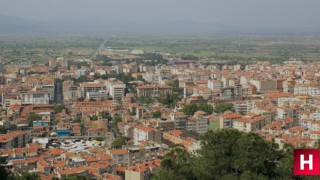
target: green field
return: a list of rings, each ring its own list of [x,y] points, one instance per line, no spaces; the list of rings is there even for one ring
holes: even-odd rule
[[[2,38],[0,41],[0,59],[6,62],[23,61],[33,62],[42,61],[57,57],[64,57],[69,59],[84,58],[90,58],[102,42],[106,40],[105,47],[117,49],[142,50],[147,52],[168,53],[173,57],[186,57],[188,54],[197,59],[216,60],[222,60],[243,61],[247,62],[252,61],[268,60],[274,62],[281,62],[292,58],[296,58],[305,61],[316,61],[320,60],[320,37],[293,37],[259,36],[208,36],[200,35],[178,36],[134,35],[108,36],[99,34],[92,36],[85,35],[79,36],[72,35],[68,36],[32,37],[22,37]],[[120,51],[119,54],[126,54]]]

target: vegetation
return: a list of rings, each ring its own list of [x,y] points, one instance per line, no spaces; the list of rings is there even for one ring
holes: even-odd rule
[[[154,103],[155,99],[154,101],[154,98],[150,97],[146,97],[142,96],[136,99],[138,100],[138,101],[143,104],[149,104]]]
[[[85,98],[83,97],[81,97],[76,100],[81,102],[84,101]]]
[[[33,125],[33,121],[37,121],[42,119],[43,118],[39,115],[34,113],[30,113],[28,117],[29,122],[28,120],[29,127],[32,127]]]
[[[203,136],[201,141],[202,145],[196,156],[189,153],[183,148],[179,146],[172,149],[165,157],[159,170],[152,179],[188,179],[186,180],[205,179],[217,180],[224,179],[296,179],[293,174],[292,151],[292,147],[288,146],[283,150],[279,150],[275,143],[265,141],[264,139],[257,134],[240,132],[236,130],[232,130],[222,129],[224,130],[210,131]]]
[[[122,122],[122,117],[120,115],[116,114],[113,118],[113,126],[116,127],[117,131],[118,129],[118,123],[121,122]]]
[[[0,179],[2,180],[13,179],[12,175],[9,171],[8,172],[4,166],[0,165]]]
[[[161,111],[154,111],[156,112],[152,112],[152,118],[160,118],[161,116]]]
[[[231,111],[233,110],[233,105],[231,104],[223,103],[219,103],[221,104],[217,104],[214,109],[214,112],[219,113],[219,114],[224,112],[228,110],[232,110]]]
[[[17,175],[12,179],[17,180],[40,180],[41,178],[39,174],[24,172],[25,173],[21,173],[23,174],[19,176]]]
[[[6,133],[6,129],[2,126],[0,126],[0,134],[5,134]]]
[[[172,90],[174,90],[172,91],[178,93],[179,95],[183,95],[183,88],[180,88],[179,85],[179,80],[175,79],[177,80],[175,80],[167,84],[173,88]]]
[[[143,60],[146,65],[154,66],[158,64],[166,64],[168,61],[164,59],[162,55],[155,53],[145,53],[141,55],[141,60]]]
[[[204,103],[197,104],[195,103],[190,103],[192,104],[186,105],[184,106],[182,110],[186,115],[190,116],[194,115],[194,113],[200,110],[206,112],[208,114],[212,114],[213,112],[213,107],[211,105]]]
[[[62,180],[89,180],[90,178],[86,176],[80,175],[72,175],[74,176],[70,176],[66,178],[62,178]]]
[[[77,83],[90,82],[94,81],[86,76],[83,75],[77,78],[72,78],[73,81]]]
[[[113,77],[121,81],[126,84],[131,81],[134,81],[135,79],[131,74],[127,74],[122,73],[118,74],[115,76]]]
[[[118,138],[114,140],[111,144],[111,148],[116,148],[116,149],[120,148],[125,145],[126,145],[126,143],[128,139],[127,138],[123,136],[119,136]]]
[[[167,96],[163,98],[157,98],[159,102],[170,107],[170,108],[174,108],[176,106],[177,102],[179,102],[182,98],[179,97],[177,93],[172,93],[171,95],[169,94],[165,95]]]
[[[90,64],[89,63],[85,61],[83,62],[69,61],[68,60],[68,65],[69,67],[73,65],[77,66],[78,69],[81,69],[82,66],[90,67]]]
[[[98,116],[96,115],[91,116],[89,117],[91,121],[97,121],[98,120]]]
[[[55,105],[54,108],[55,113],[60,113],[65,109],[65,105]]]

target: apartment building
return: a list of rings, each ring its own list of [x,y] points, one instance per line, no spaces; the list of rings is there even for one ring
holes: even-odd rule
[[[238,120],[242,118],[243,117],[242,115],[237,113],[232,113],[232,112],[230,113],[225,113],[220,116],[220,120],[219,121],[220,125],[220,129],[225,128],[233,128],[233,122],[236,120]]]
[[[174,124],[174,129],[179,130],[185,132],[186,130],[186,126],[187,116],[182,112],[177,111],[170,114],[170,119],[173,120]]]
[[[102,90],[106,90],[106,88],[105,84],[101,83],[81,83],[80,85],[81,97],[85,97],[87,96],[87,92],[98,92]]]
[[[0,134],[0,149],[4,149],[17,148],[25,147],[29,139],[29,135],[27,131],[13,131],[6,134]]]
[[[172,94],[172,87],[170,86],[163,85],[147,84],[149,85],[138,86],[137,89],[137,96],[140,97],[164,97],[168,94]]]
[[[110,155],[113,161],[113,164],[118,164],[127,165],[129,161],[129,153],[127,148],[123,148],[125,149],[110,149],[105,152]]]
[[[196,112],[195,112],[194,116],[187,118],[186,128],[188,132],[195,132],[199,134],[203,134],[207,132],[209,125],[207,114],[203,111],[198,111]]]
[[[129,146],[128,148],[129,160],[128,165],[130,166],[147,161],[152,161],[157,159],[158,154],[162,151],[161,146],[161,145],[157,143],[153,143],[145,146],[137,145],[139,146]]]
[[[252,132],[256,131],[261,130],[261,128],[265,126],[265,120],[264,118],[260,116],[261,117],[248,118],[244,118],[237,120],[236,119],[233,123],[233,127],[234,129],[238,129],[239,131],[248,132]]]
[[[63,94],[64,100],[76,99],[80,97],[81,97],[81,92],[79,87],[74,84],[74,82],[69,80],[70,81],[64,81],[63,84]]]
[[[32,104],[49,104],[50,102],[50,93],[45,91],[27,91],[25,92],[19,92],[19,95],[21,99],[21,104],[25,105]]]
[[[223,85],[222,81],[218,80],[208,80],[208,88],[212,90],[214,92],[216,92],[222,89]]]
[[[139,142],[140,141],[153,141],[159,143],[161,143],[161,131],[151,128],[141,125],[139,126],[135,126],[133,130],[133,139],[135,143]]]
[[[106,100],[109,98],[109,92],[105,90],[100,90],[97,92],[87,92],[86,97],[88,99],[93,99],[98,101],[103,99]]]
[[[106,83],[107,83],[107,87],[109,91],[110,96],[114,99],[117,100],[121,100],[125,95],[125,90],[126,86],[123,82],[113,78],[109,79]]]

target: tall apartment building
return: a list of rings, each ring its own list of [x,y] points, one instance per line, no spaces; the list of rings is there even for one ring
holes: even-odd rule
[[[107,100],[109,96],[109,92],[105,90],[101,90],[97,92],[87,92],[86,97],[88,99],[100,100],[102,99]]]
[[[6,134],[0,134],[0,149],[4,149],[19,148],[25,147],[25,146],[28,142],[29,136],[27,132],[25,131],[13,131]]]
[[[69,80],[70,81],[64,81],[63,84],[63,94],[64,100],[75,99],[79,98],[80,96],[81,98],[81,92],[79,87],[74,84],[74,82]]]
[[[81,97],[86,97],[88,91],[89,92],[98,92],[102,90],[106,90],[106,88],[105,84],[101,83],[81,83],[80,85]]]
[[[49,104],[50,100],[50,93],[45,91],[27,91],[25,92],[20,92],[19,95],[21,99],[21,104],[25,105],[30,104]]]
[[[129,160],[128,165],[131,166],[138,163],[142,163],[146,161],[150,161],[155,160],[157,159],[157,155],[162,151],[161,145],[157,143],[153,143],[143,146],[140,145],[136,146],[129,146],[128,148]]]
[[[121,81],[117,80],[113,78],[107,81],[107,87],[109,91],[109,95],[114,99],[116,100],[120,100],[124,97],[125,93],[125,91],[126,85]]]
[[[224,113],[226,114],[222,114],[220,117],[219,124],[220,122],[220,129],[225,128],[233,128],[233,122],[236,120],[238,120],[242,118],[243,116],[241,114],[235,113]]]
[[[186,126],[187,116],[182,112],[176,111],[178,112],[171,113],[170,115],[170,119],[174,121],[174,129],[179,130],[185,132],[186,130]]]
[[[195,132],[199,134],[203,134],[207,132],[209,126],[207,114],[203,111],[199,111],[195,112],[194,116],[188,118],[187,121],[187,131],[190,132]]]
[[[44,91],[50,93],[49,99],[50,97],[50,102],[54,101],[54,98],[55,88],[54,84],[45,84],[41,85],[36,85],[35,90],[38,91]]]
[[[135,126],[133,132],[133,139],[136,143],[140,141],[147,141],[145,140],[151,141],[149,140],[159,143],[161,143],[161,131],[151,128],[142,125],[140,126]]]
[[[223,86],[223,83],[219,80],[208,80],[208,88],[212,90],[214,92],[221,90]]]
[[[140,97],[165,97],[165,95],[170,94],[172,94],[172,88],[171,86],[161,85],[147,84],[149,85],[138,86],[137,89],[137,96]]]

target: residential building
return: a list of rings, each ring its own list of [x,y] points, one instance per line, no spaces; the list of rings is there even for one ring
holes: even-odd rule
[[[172,94],[172,88],[171,86],[161,85],[147,84],[149,85],[138,86],[137,89],[137,96],[140,97],[164,97],[168,94]]]

